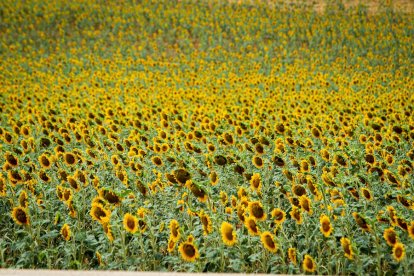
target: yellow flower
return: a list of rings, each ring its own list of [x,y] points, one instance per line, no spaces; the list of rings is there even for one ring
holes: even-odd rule
[[[333,230],[333,228],[330,222],[330,220],[328,216],[326,215],[322,215],[320,218],[320,229],[323,234],[325,237],[329,237]]]
[[[64,224],[63,227],[62,227],[60,232],[63,238],[67,241],[69,240],[71,236],[71,232],[70,228],[68,224]]]
[[[297,263],[297,257],[296,248],[289,248],[288,251],[288,255],[289,261],[293,263],[295,266]]]
[[[12,217],[15,222],[20,225],[30,225],[30,219],[27,211],[25,208],[18,206],[20,207],[17,207],[13,208],[12,213]]]
[[[95,220],[101,223],[105,223],[109,222],[110,218],[111,212],[103,207],[102,204],[97,203],[93,203],[92,206],[90,213],[90,214],[94,221]]]
[[[340,241],[344,252],[345,257],[351,260],[353,259],[353,252],[351,242],[348,238],[344,237],[342,237]]]
[[[223,222],[221,226],[221,234],[223,242],[228,246],[233,246],[236,242],[236,233],[233,229],[233,227],[230,223],[226,222]]]
[[[393,227],[384,230],[384,232],[383,236],[389,246],[393,246],[398,242],[398,238],[396,233]]]
[[[265,220],[267,216],[260,201],[253,201],[255,202],[250,202],[248,206],[250,215],[253,216],[256,220],[263,221]]]
[[[136,217],[129,213],[124,214],[123,223],[125,230],[126,230],[132,234],[134,234],[138,229],[138,220]]]
[[[275,224],[276,222],[279,226],[280,225],[285,221],[286,217],[286,213],[282,210],[280,208],[276,208],[272,210],[271,215],[273,219],[274,217]]]
[[[405,247],[403,243],[397,242],[393,247],[392,251],[393,255],[393,258],[398,262],[402,261],[405,257]]]
[[[251,177],[250,182],[250,186],[253,190],[257,192],[257,193],[260,192],[262,185],[261,177],[260,174],[256,173]]]
[[[270,251],[270,252],[275,253],[278,249],[276,242],[274,240],[273,235],[268,231],[266,231],[261,234],[261,241],[265,248]]]
[[[181,235],[180,234],[179,224],[177,220],[173,219],[172,221],[171,219],[169,226],[170,230],[170,234],[171,238],[173,241],[177,241],[179,240]]]
[[[303,261],[302,266],[302,267],[304,270],[304,271],[312,273],[316,271],[316,265],[314,260],[310,255],[306,254]]]
[[[252,236],[256,236],[260,234],[260,232],[258,227],[256,223],[256,219],[254,217],[250,216],[249,217],[245,217],[245,219],[244,223],[249,232]]]
[[[180,244],[179,249],[181,256],[184,260],[190,262],[194,262],[198,257],[199,259],[199,254],[198,250],[192,242],[185,241]]]

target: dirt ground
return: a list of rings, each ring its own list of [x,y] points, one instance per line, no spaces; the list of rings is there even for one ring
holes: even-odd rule
[[[326,8],[335,3],[342,2],[346,9],[353,8],[357,7],[360,3],[367,7],[368,13],[376,13],[380,12],[385,9],[386,6],[392,6],[396,12],[410,13],[414,13],[414,0],[228,0],[234,2],[241,2],[254,3],[258,1],[261,2],[266,2],[272,5],[281,5],[287,7],[296,7],[300,6],[308,8],[312,8],[318,12],[324,12]]]

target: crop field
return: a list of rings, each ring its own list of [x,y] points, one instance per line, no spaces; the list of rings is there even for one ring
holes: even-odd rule
[[[310,274],[414,275],[414,16],[411,1],[377,1],[375,5],[362,6],[344,1],[324,1],[324,5],[305,5],[299,1],[128,1],[78,0],[28,1],[1,0],[0,12],[0,268],[96,269],[115,270]]]

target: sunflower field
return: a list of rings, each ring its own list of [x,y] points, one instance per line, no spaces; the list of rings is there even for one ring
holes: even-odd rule
[[[323,12],[293,1],[182,1],[26,0],[2,0],[0,11],[0,268],[98,269],[156,271],[231,272],[414,275],[414,18],[412,9],[398,10],[392,1],[383,1],[374,14],[361,4],[348,9],[339,1],[328,2]]]

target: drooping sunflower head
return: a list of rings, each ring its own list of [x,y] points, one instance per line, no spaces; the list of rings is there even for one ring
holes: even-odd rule
[[[245,217],[245,219],[244,223],[246,227],[248,230],[249,234],[251,234],[253,236],[258,236],[260,233],[260,231],[257,225],[256,220],[253,216],[248,216],[250,217]]]
[[[295,265],[297,264],[297,255],[296,248],[289,248],[288,251],[288,257],[289,261]]]
[[[27,208],[28,206],[28,196],[26,192],[26,191],[23,190],[20,194],[19,197],[19,205],[23,208]]]
[[[133,215],[129,213],[124,214],[123,223],[125,230],[127,230],[129,233],[134,234],[138,229],[138,218]]]
[[[299,203],[302,209],[303,210],[307,212],[308,214],[312,214],[313,213],[311,205],[311,201],[310,198],[305,195],[301,195],[299,199]]]
[[[179,224],[177,220],[173,219],[174,220],[171,220],[169,225],[170,231],[170,235],[172,240],[177,241],[178,241],[181,235],[180,234]]]
[[[174,251],[176,245],[176,241],[170,236],[169,240],[168,241],[168,247],[167,249],[169,253],[170,251],[170,253]]]
[[[269,251],[273,253],[275,253],[278,249],[277,245],[272,234],[268,231],[266,231],[261,234],[261,241],[264,247]]]
[[[414,221],[412,221],[408,227],[407,231],[409,235],[410,238],[414,240]]]
[[[256,173],[251,177],[250,182],[250,186],[254,191],[259,192],[260,192],[262,186],[262,182],[260,174]]]
[[[110,218],[111,212],[103,207],[103,205],[97,203],[93,203],[92,206],[90,213],[91,217],[95,220],[101,223],[105,223],[109,222]]]
[[[264,221],[265,220],[267,216],[263,208],[263,206],[261,202],[259,201],[255,201],[253,202],[249,202],[249,204],[248,206],[250,215],[254,217],[256,219],[260,221]]]
[[[344,252],[345,257],[351,260],[353,259],[354,254],[352,248],[351,242],[348,238],[344,237],[342,237],[340,241]]]
[[[69,226],[68,224],[64,224],[63,227],[62,227],[60,232],[62,236],[66,241],[70,240],[71,235],[71,231]]]
[[[121,198],[113,191],[109,189],[100,189],[98,192],[99,196],[104,199],[109,203],[115,205],[119,206],[121,202]]]
[[[300,209],[295,206],[292,206],[292,209],[290,213],[289,213],[291,217],[295,220],[297,224],[301,224],[302,222],[302,217]]]
[[[365,218],[364,218],[356,212],[353,212],[352,214],[356,222],[361,229],[365,231],[369,232],[371,229]]]
[[[221,226],[221,234],[223,242],[228,246],[233,246],[236,242],[236,233],[233,229],[233,227],[230,223],[226,222],[223,222]]]
[[[13,208],[12,213],[12,217],[15,222],[20,225],[30,225],[30,219],[28,213],[26,209],[20,206],[18,207]]]
[[[7,190],[6,181],[3,176],[0,175],[0,197],[2,197],[6,196],[6,194]]]
[[[208,235],[209,234],[213,231],[213,227],[211,219],[208,214],[207,214],[203,211],[201,211],[199,215],[199,217],[201,221],[203,229],[204,235]]]

